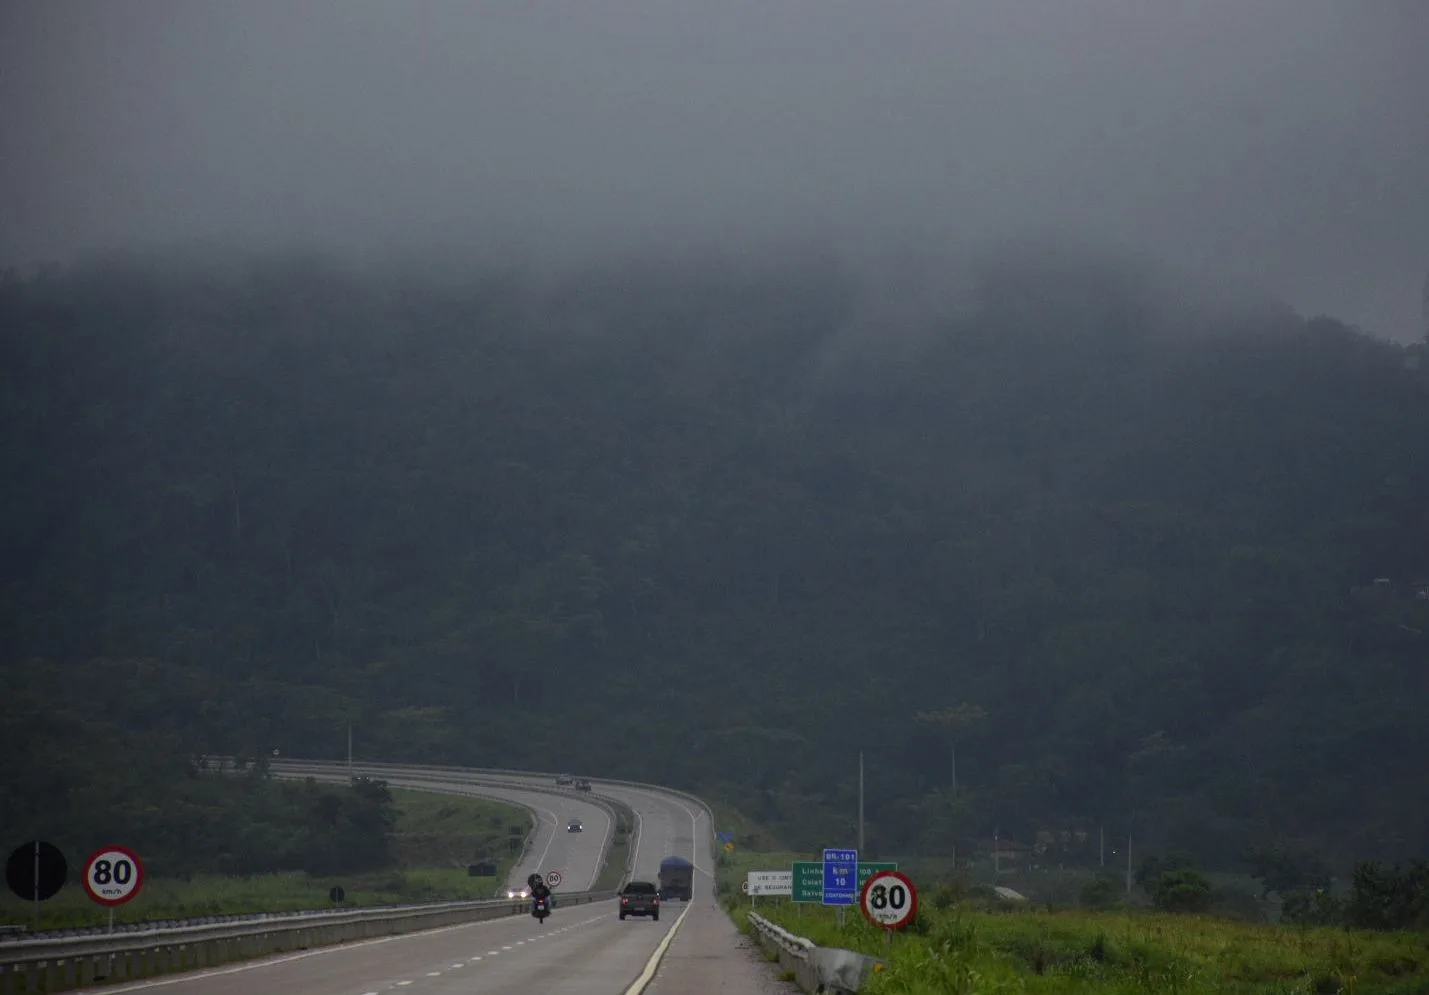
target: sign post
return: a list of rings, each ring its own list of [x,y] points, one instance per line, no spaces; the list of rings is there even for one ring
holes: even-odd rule
[[[33,902],[35,929],[40,929],[40,903],[53,897],[66,883],[68,871],[67,861],[59,849],[47,841],[35,840],[18,846],[9,856],[6,865],[6,884],[19,898]]]
[[[870,876],[861,890],[859,905],[865,917],[872,925],[885,929],[887,942],[891,946],[893,931],[905,928],[916,918],[918,905],[917,892],[913,882],[905,875],[897,871],[881,871]]]
[[[115,908],[135,898],[143,886],[144,872],[141,860],[133,851],[123,846],[111,845],[98,850],[89,857],[84,866],[82,885],[92,901],[109,909],[109,928],[112,933]]]

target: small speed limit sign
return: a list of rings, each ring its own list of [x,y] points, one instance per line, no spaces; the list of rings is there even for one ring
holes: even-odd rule
[[[85,863],[82,882],[85,890],[93,901],[101,905],[113,907],[124,904],[134,898],[140,890],[143,882],[143,866],[138,856],[126,847],[114,845],[105,847],[91,855]]]
[[[563,882],[563,876],[559,870],[551,870],[546,876],[546,882],[549,888],[556,888]]]
[[[864,915],[873,925],[889,929],[902,929],[912,922],[917,913],[917,893],[913,882],[905,875],[897,871],[881,871],[871,876],[864,885],[860,898],[860,905]]]

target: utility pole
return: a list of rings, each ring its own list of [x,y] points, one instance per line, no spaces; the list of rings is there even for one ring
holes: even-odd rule
[[[864,756],[862,750],[859,754],[859,785],[858,808],[858,851],[861,857],[864,851],[865,835],[864,810]]]
[[[353,734],[352,723],[349,721],[347,731],[347,763],[350,779],[353,773]]]
[[[1129,828],[1128,832],[1127,853],[1126,882],[1125,886],[1127,896],[1131,895],[1133,874],[1132,869],[1132,832]]]
[[[951,792],[956,797],[958,790],[957,768],[956,755],[956,741],[950,743]]]
[[[1105,829],[1104,824],[1099,827],[1099,866],[1105,868]]]
[[[994,836],[994,884],[1000,876],[1000,830],[995,827]]]

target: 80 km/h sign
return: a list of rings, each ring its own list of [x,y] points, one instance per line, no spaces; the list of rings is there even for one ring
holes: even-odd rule
[[[864,915],[872,924],[889,930],[902,929],[911,923],[917,914],[917,893],[913,882],[902,872],[887,870],[874,874],[865,882],[860,898],[860,905]]]
[[[112,845],[103,848],[89,857],[85,864],[82,879],[83,887],[92,900],[101,905],[112,907],[124,904],[134,898],[141,889],[143,881],[143,866],[137,854],[125,847]]]

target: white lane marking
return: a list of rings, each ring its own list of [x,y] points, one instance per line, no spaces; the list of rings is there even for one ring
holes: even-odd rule
[[[503,945],[502,949],[506,951],[509,951],[513,949],[513,947],[509,945]]]
[[[404,986],[408,986],[414,983],[410,980],[401,980],[396,983],[398,987]]]
[[[491,950],[487,952],[487,956],[498,956],[500,951],[495,950]]]
[[[469,958],[469,962],[474,962],[479,961],[483,958],[479,955],[475,955]]]
[[[460,962],[451,965],[452,969],[462,968],[464,965]]]
[[[427,972],[426,977],[440,977],[442,972],[438,971],[433,971],[431,972]]]
[[[692,907],[688,905],[659,944],[647,963],[643,971],[626,991],[623,995],[640,995],[650,983],[673,939]]]
[[[203,971],[184,972],[164,978],[105,988],[106,995],[116,995],[216,977],[226,976],[314,957],[347,952],[366,947],[409,939],[438,935],[452,931],[512,921],[512,917],[501,917],[496,919],[482,920],[410,933],[326,946],[319,949],[257,960],[237,965]]]

